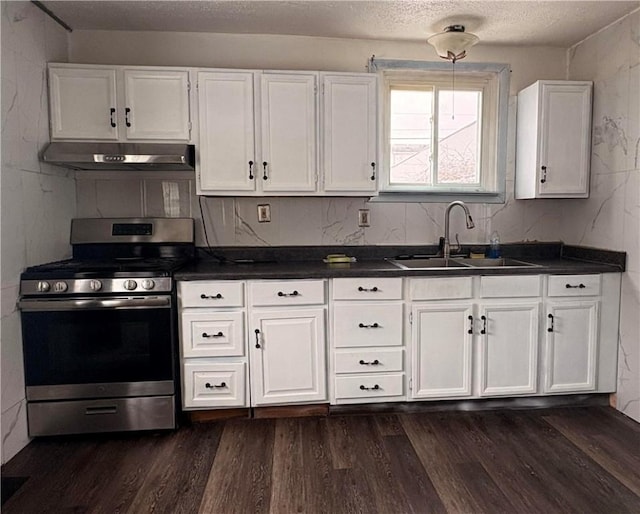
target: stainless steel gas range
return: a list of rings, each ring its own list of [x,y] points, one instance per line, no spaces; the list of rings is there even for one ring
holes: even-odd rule
[[[194,221],[189,218],[113,218],[107,219],[74,219],[71,227],[72,259],[28,268],[21,276],[20,297],[29,434],[35,436],[137,430],[170,429],[176,426],[176,372],[177,368],[175,294],[172,273],[194,257]]]

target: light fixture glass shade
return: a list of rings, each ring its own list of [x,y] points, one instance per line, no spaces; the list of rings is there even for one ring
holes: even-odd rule
[[[457,28],[449,27],[443,32],[434,35],[428,38],[427,42],[435,47],[436,51],[440,57],[454,62],[465,57],[468,49],[479,41],[478,36],[470,33],[464,32],[464,27],[458,26],[453,26]]]

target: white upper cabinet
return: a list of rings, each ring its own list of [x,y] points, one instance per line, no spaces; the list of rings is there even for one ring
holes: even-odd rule
[[[262,73],[261,78],[261,140],[262,152],[258,179],[261,183],[262,190],[266,192],[312,192],[316,191],[317,171],[316,133],[317,119],[316,99],[317,85],[317,73],[292,74],[288,73]]]
[[[592,83],[581,81],[551,81],[545,80],[536,82],[518,94],[516,167],[516,198],[521,199],[544,198],[584,198],[589,196],[589,184],[592,96]]]
[[[110,141],[116,141],[118,137],[117,102],[116,85],[116,69],[74,68],[61,68],[49,67],[51,139],[90,139]]]
[[[377,76],[368,74],[346,73],[288,72],[245,70],[201,70],[198,74],[198,89],[200,136],[197,161],[198,194],[262,196],[375,195],[377,190],[377,109],[376,96]],[[319,84],[324,94],[318,96]]]
[[[181,141],[188,141],[190,136],[189,95],[189,77],[187,71],[169,71],[125,69],[124,74],[125,125],[127,139],[146,140],[152,140],[163,139]]]
[[[49,65],[50,110],[51,118],[51,139],[56,140],[71,140],[75,139],[105,141],[168,141],[185,142],[190,141],[189,70],[170,70],[141,67],[133,68],[69,65]]]
[[[257,171],[255,141],[254,106],[254,73],[249,71],[245,72],[232,72],[213,71],[198,73],[198,89],[200,133],[199,146],[199,170],[198,193],[216,192],[221,193],[252,192],[256,190],[256,175]]]
[[[322,134],[323,138],[322,151],[323,187],[326,192],[356,193],[363,192],[373,194],[377,189],[377,176],[376,93],[377,76],[364,74],[322,74]]]

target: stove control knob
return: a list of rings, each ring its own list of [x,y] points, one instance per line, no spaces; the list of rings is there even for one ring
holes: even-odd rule
[[[40,292],[47,292],[49,291],[51,286],[50,285],[48,282],[44,281],[40,281],[37,285],[37,291]]]
[[[155,282],[151,279],[144,279],[146,280],[142,280],[141,285],[142,288],[146,290],[150,290],[154,288],[155,286]]]
[[[102,282],[99,280],[90,280],[89,285],[89,289],[92,291],[99,291],[101,288],[102,290]]]
[[[123,284],[123,287],[127,290],[135,290],[137,287],[137,282],[134,280],[125,280]]]
[[[67,291],[68,287],[67,283],[60,281],[61,282],[56,282],[53,287],[53,291],[60,293]]]

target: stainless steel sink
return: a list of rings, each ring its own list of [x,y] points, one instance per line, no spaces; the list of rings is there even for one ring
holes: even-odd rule
[[[469,267],[470,265],[458,259],[430,258],[421,258],[419,259],[413,259],[399,260],[391,259],[389,262],[402,269],[421,270],[434,270],[446,268],[451,269],[460,269]]]
[[[523,267],[521,268],[530,267],[539,267],[539,265],[527,262],[509,258],[490,258],[472,259],[464,259],[464,261],[467,265],[472,267],[487,268],[501,268],[505,267],[514,268]]]
[[[403,259],[390,259],[389,262],[401,269],[414,270],[433,270],[448,269],[481,268],[518,268],[539,267],[539,265],[527,262],[509,258],[498,258],[494,259],[488,258],[475,259],[467,258],[453,258],[447,259],[435,257],[433,258]]]

